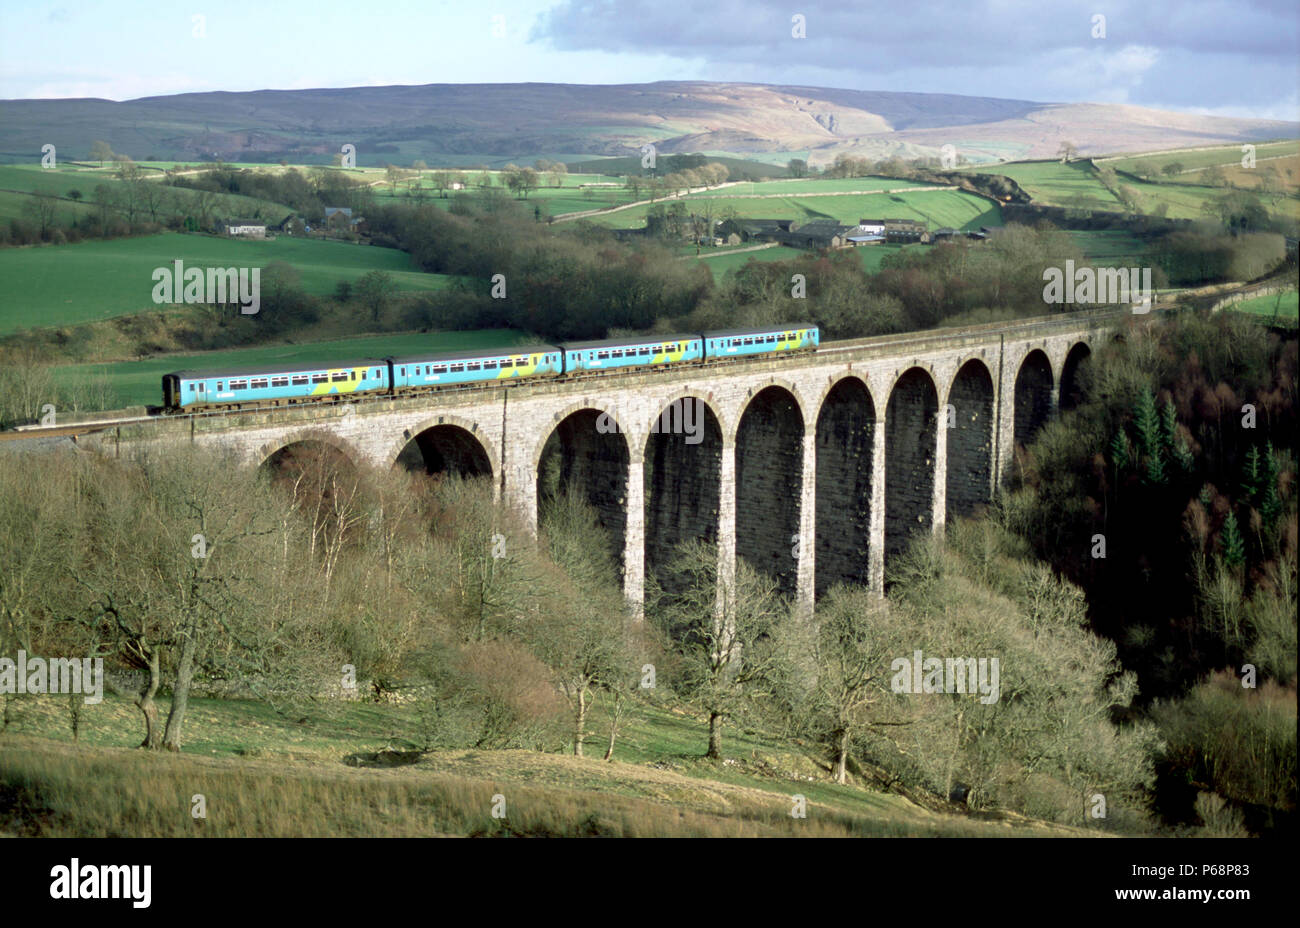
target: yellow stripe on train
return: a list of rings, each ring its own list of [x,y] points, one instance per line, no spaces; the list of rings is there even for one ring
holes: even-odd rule
[[[327,374],[330,378],[329,382],[314,385],[311,392],[313,396],[327,395],[333,393],[347,393],[356,392],[364,381],[358,375],[358,370],[351,368],[330,369]],[[346,374],[348,379],[335,381],[333,376],[340,373]]]

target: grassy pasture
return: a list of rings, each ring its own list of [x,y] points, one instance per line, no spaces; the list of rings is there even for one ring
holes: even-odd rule
[[[1223,188],[1207,186],[1192,182],[1173,183],[1167,182],[1145,182],[1125,178],[1121,181],[1137,193],[1139,211],[1149,215],[1162,204],[1166,205],[1168,217],[1178,219],[1203,219],[1207,216],[1206,207],[1231,192]],[[1296,215],[1300,200],[1293,194],[1273,202],[1266,199],[1262,203],[1272,212]],[[1258,180],[1257,168],[1255,172],[1243,171],[1239,173],[1251,175],[1248,183],[1242,186],[1253,186]],[[1183,175],[1194,180],[1198,175]]]
[[[64,245],[16,248],[0,251],[0,293],[11,295],[0,307],[0,335],[30,327],[73,324],[158,308],[152,301],[153,269],[170,266],[177,257],[188,267],[264,267],[272,261],[288,263],[300,272],[304,289],[317,295],[331,292],[339,280],[355,281],[372,269],[390,273],[399,288],[407,291],[442,289],[451,281],[445,275],[426,274],[413,269],[408,255],[396,250],[329,241],[281,236],[272,241],[244,241],[193,234],[165,233],[157,235]]]
[[[1300,317],[1300,295],[1296,289],[1275,294],[1256,297],[1233,304],[1228,308],[1235,312],[1251,314],[1266,319],[1271,319],[1275,316],[1281,320],[1289,320],[1294,324]]]
[[[1222,169],[1229,182],[1235,186],[1250,189],[1258,188],[1263,183],[1263,171],[1272,168],[1285,194],[1294,199],[1300,192],[1300,155],[1288,155],[1267,161],[1257,162],[1256,168],[1244,168],[1239,163]]]
[[[416,836],[449,835],[794,836],[1081,836],[1092,832],[1026,820],[1000,821],[930,812],[899,796],[832,782],[824,759],[761,733],[729,729],[726,764],[704,760],[705,728],[701,720],[668,708],[637,701],[626,713],[612,764],[600,761],[607,718],[602,702],[593,707],[588,757],[526,751],[440,750],[424,754],[415,765],[392,768],[356,767],[343,763],[346,756],[404,745],[401,737],[414,723],[411,709],[352,702],[281,716],[259,702],[192,698],[182,753],[150,756],[132,748],[140,740],[139,712],[124,699],[106,693],[103,704],[83,708],[79,743],[68,732],[66,698],[28,697],[12,701],[13,719],[0,740],[0,833],[28,836]],[[208,819],[192,820],[185,798],[197,792],[209,797]],[[490,818],[491,795],[505,791],[510,812],[503,822]],[[807,797],[808,818],[790,817],[790,795],[797,792]]]
[[[521,344],[533,341],[520,331],[499,329],[489,330],[404,334],[361,337],[294,345],[277,345],[187,354],[168,354],[142,360],[97,364],[62,365],[54,369],[53,376],[57,386],[68,387],[79,382],[103,382],[116,397],[116,408],[161,403],[161,376],[165,373],[184,369],[265,364],[269,366],[304,360],[330,361],[382,356],[430,349],[453,350]]]
[[[1158,168],[1175,161],[1180,162],[1185,170],[1208,167],[1217,165],[1225,167],[1239,165],[1243,154],[1240,144],[1197,150],[1170,151],[1161,154],[1135,155],[1112,158],[1096,159],[1099,164],[1104,163],[1118,170],[1131,172],[1140,162],[1150,162]],[[1277,142],[1257,143],[1255,152],[1257,161],[1261,159],[1300,154],[1300,140],[1286,140]]]
[[[787,261],[812,254],[812,252],[784,246],[778,246],[757,251],[725,254],[702,261],[713,273],[715,280],[721,280],[728,272],[741,268],[751,259],[758,261]],[[930,246],[915,244],[895,244],[883,243],[877,245],[865,246],[854,249],[854,254],[858,257],[866,273],[875,273],[879,271],[884,260],[889,256],[905,249],[922,249]]]
[[[692,194],[692,199],[712,196],[729,197],[744,195],[777,195],[790,196],[803,194],[826,193],[840,194],[861,191],[885,190],[912,187],[939,187],[937,185],[894,178],[872,177],[850,178],[812,178],[751,182],[742,182],[720,191]]]
[[[720,280],[729,272],[745,266],[750,259],[758,261],[787,261],[808,253],[799,249],[783,246],[778,246],[760,250],[735,253],[715,252],[716,257],[705,257],[710,253],[706,251],[699,260],[712,272],[715,280]]]
[[[1148,248],[1145,242],[1139,237],[1124,231],[1106,230],[1095,230],[1091,231],[1071,231],[1067,233],[1083,252],[1084,257],[1097,266],[1130,266],[1140,263],[1146,259]]]
[[[608,175],[588,174],[573,174],[559,175],[559,186],[551,185],[549,177],[543,173],[540,186],[529,193],[525,201],[539,203],[544,215],[558,215],[595,209],[632,202],[634,198],[623,184],[623,178]],[[413,176],[399,182],[395,188],[386,182],[372,188],[377,200],[393,202],[411,202],[417,194],[426,202],[446,208],[464,191],[445,191],[445,197],[434,187],[430,174],[439,169],[430,169],[417,178]],[[515,196],[504,185],[504,174],[500,172],[458,171],[468,178],[468,192],[471,196],[485,176],[507,196]],[[582,184],[615,183],[620,186],[583,190]],[[386,174],[379,172],[374,179],[386,180]]]
[[[919,244],[904,244],[882,243],[880,244],[860,247],[855,249],[867,273],[875,273],[880,270],[883,262],[886,258],[905,249],[922,249],[931,247]]]
[[[69,191],[75,189],[81,191],[83,202],[93,198],[95,187],[102,184],[111,188],[121,184],[113,168],[101,171],[88,171],[69,166],[46,170],[37,165],[0,165],[0,190],[26,194],[47,193],[66,199]],[[288,207],[272,201],[235,194],[217,194],[215,211],[245,218],[281,219],[292,212]],[[185,188],[173,187],[168,189],[172,196],[187,200],[196,196],[198,192]],[[69,199],[67,205],[74,205]]]
[[[1086,161],[1067,164],[1051,161],[1004,164],[986,170],[1012,178],[1039,204],[1048,206],[1073,207],[1121,213],[1123,208],[1119,201],[1100,181]],[[1163,204],[1170,219],[1198,219],[1206,217],[1205,206],[1226,194],[1226,189],[1201,185],[1198,174],[1185,174],[1174,180],[1144,181],[1129,177],[1119,177],[1120,184],[1130,187],[1136,193],[1139,213],[1152,214]],[[1237,173],[1248,177],[1243,185],[1250,186],[1257,183],[1260,168],[1269,164],[1280,165],[1279,171],[1287,171],[1289,161],[1262,162],[1254,171],[1241,170],[1224,172],[1234,177]],[[1274,211],[1296,212],[1299,201],[1292,195],[1271,206]],[[1122,162],[1108,162],[1105,166],[1119,167]],[[1170,155],[1170,160],[1181,160],[1180,156]],[[1300,182],[1300,172],[1296,172],[1296,180]]]
[[[1091,168],[1084,161],[1065,164],[1055,161],[1004,164],[983,169],[986,173],[1002,174],[1014,180],[1037,202],[1044,205],[1059,206],[1078,205],[1098,210],[1122,211],[1120,203],[1097,179]]]
[[[725,209],[739,218],[784,218],[805,222],[817,219],[832,219],[843,224],[853,224],[866,217],[915,219],[926,222],[931,229],[947,226],[959,229],[977,229],[983,225],[996,226],[1002,224],[1001,213],[996,205],[985,199],[962,191],[948,190],[920,191],[898,194],[846,194],[824,197],[728,198],[725,190],[660,202],[669,205],[676,202],[684,203],[688,211],[712,205],[715,217],[721,218]],[[637,227],[643,224],[649,207],[643,205],[600,216],[591,217],[591,221],[617,228]]]

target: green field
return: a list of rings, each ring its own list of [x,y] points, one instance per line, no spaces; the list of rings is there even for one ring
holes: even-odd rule
[[[1056,161],[1005,164],[987,168],[984,172],[1004,175],[1014,180],[1037,202],[1043,205],[1063,206],[1076,205],[1083,207],[1117,212],[1123,210],[1118,200],[1099,182],[1090,166],[1082,161],[1064,165]]]
[[[1129,266],[1140,263],[1147,258],[1148,247],[1140,237],[1124,231],[1104,230],[1070,231],[1066,233],[1081,249],[1085,258],[1097,266]]]
[[[609,175],[563,174],[561,187],[540,186],[526,196],[525,201],[538,203],[545,215],[558,216],[619,205],[645,199],[644,187],[635,197],[624,184],[625,178]],[[756,196],[773,198],[756,202],[778,203],[790,196],[806,194],[844,194],[856,191],[885,190],[917,186],[937,186],[890,178],[864,177],[843,179],[809,179],[747,182],[728,187],[699,192],[680,199],[686,200],[711,199],[730,204],[743,197]],[[402,182],[396,191],[385,185],[375,188],[376,197],[383,199],[408,200],[408,182]],[[419,187],[435,205],[451,205],[454,195],[438,199],[426,173]],[[579,189],[582,183],[620,183],[618,188]],[[465,172],[469,177],[469,189],[472,194],[484,172]],[[644,218],[645,207],[614,214],[620,216],[635,214],[639,220]],[[501,186],[499,172],[489,172],[495,186]],[[763,216],[769,215],[761,210],[748,215]]]
[[[839,194],[860,191],[886,190],[915,187],[938,187],[938,185],[893,178],[871,176],[852,178],[812,178],[751,182],[743,182],[719,191],[691,194],[691,199],[710,197],[736,197],[742,195],[780,195],[784,196],[820,193]]]
[[[1124,208],[1117,198],[1102,184],[1089,164],[1081,161],[1065,164],[1055,161],[1003,164],[986,171],[1013,178],[1039,205],[1087,209],[1111,212],[1123,212]],[[1119,177],[1119,184],[1132,188],[1136,195],[1139,213],[1152,214],[1163,204],[1170,219],[1198,219],[1206,217],[1205,206],[1223,196],[1227,191],[1193,182],[1198,175],[1183,175],[1180,182],[1167,181],[1149,182],[1130,177]],[[1281,198],[1273,211],[1294,214],[1300,201],[1294,196]],[[1171,155],[1170,160],[1183,160],[1181,155]]]
[[[59,222],[63,223],[72,214],[85,215],[95,208],[87,202],[94,198],[95,188],[101,184],[116,189],[123,183],[116,176],[116,168],[86,169],[64,163],[57,169],[43,169],[37,164],[0,166],[0,218],[18,218],[21,214],[22,204],[27,195],[37,193],[50,194],[59,197]],[[212,208],[218,213],[236,217],[277,222],[293,212],[288,207],[268,200],[233,194],[217,194]],[[198,192],[183,187],[168,187],[168,193],[176,201],[187,202],[198,196]],[[67,196],[74,189],[83,195],[79,203]],[[160,219],[177,211],[169,206],[160,211]],[[145,219],[150,218],[148,212],[142,209],[139,215]],[[149,166],[141,166],[147,175]]]
[[[158,235],[56,246],[15,248],[0,251],[0,293],[21,294],[19,299],[7,299],[0,309],[0,335],[31,327],[75,324],[158,308],[152,301],[153,271],[181,258],[186,267],[264,267],[271,262],[285,262],[300,272],[303,289],[319,295],[331,292],[339,280],[355,281],[373,269],[389,272],[400,289],[411,291],[442,289],[452,280],[444,275],[426,274],[413,269],[408,255],[397,250],[339,242],[281,236],[272,241],[244,241],[193,234],[166,233]]]
[[[451,350],[519,344],[531,341],[523,332],[506,329],[371,336],[295,345],[282,345],[186,354],[171,354],[143,360],[102,364],[63,365],[55,368],[53,373],[56,384],[61,387],[92,379],[105,381],[117,398],[116,407],[161,403],[161,376],[165,373],[184,369],[265,364],[272,366],[285,362],[319,359],[323,361],[348,360],[363,357],[378,357],[428,349]]]
[[[1300,292],[1293,290],[1275,294],[1257,297],[1233,304],[1228,308],[1235,312],[1246,313],[1271,320],[1275,315],[1282,320],[1289,320],[1293,323],[1300,319]]]
[[[973,194],[954,190],[938,190],[893,194],[840,195],[824,197],[727,198],[724,191],[659,202],[666,206],[682,201],[688,212],[706,205],[713,207],[715,217],[721,218],[729,213],[739,218],[767,218],[792,219],[805,222],[817,219],[832,219],[842,224],[856,224],[860,219],[869,217],[913,219],[926,222],[932,230],[946,226],[958,229],[977,229],[981,226],[999,226],[1003,224],[997,205]],[[616,228],[633,228],[643,225],[649,206],[643,205],[600,216],[591,217],[590,221]]]
[[[770,248],[754,251],[725,254],[702,261],[712,272],[715,279],[720,281],[728,272],[741,268],[751,259],[757,261],[790,261],[802,256],[807,256],[814,253],[805,250],[784,246],[776,246]],[[879,271],[884,260],[889,256],[897,253],[906,248],[923,249],[929,247],[918,244],[879,244],[854,248],[854,253],[860,260],[866,273],[875,273]]]
[[[1202,150],[1171,151],[1160,154],[1136,155],[1116,158],[1097,159],[1098,164],[1105,164],[1118,170],[1131,172],[1139,162],[1151,162],[1158,168],[1171,162],[1180,162],[1185,170],[1218,166],[1239,165],[1243,154],[1240,144]],[[1255,154],[1257,161],[1267,158],[1300,154],[1300,139],[1266,143],[1257,143]]]
[[[800,249],[783,246],[778,246],[760,250],[721,255],[714,257],[700,259],[703,264],[711,270],[715,280],[721,280],[728,272],[743,267],[749,260],[762,261],[788,261],[809,253]]]
[[[633,194],[624,186],[622,177],[594,174],[568,174],[559,176],[559,186],[552,186],[548,176],[542,174],[540,186],[531,191],[521,202],[536,203],[544,215],[559,215],[596,209],[633,202]],[[413,174],[398,182],[396,189],[386,183],[371,188],[378,201],[410,203],[418,197],[428,203],[446,208],[454,203],[456,197],[474,194],[479,188],[478,184],[485,176],[491,179],[492,186],[507,196],[515,197],[503,184],[504,174],[494,171],[457,171],[467,176],[467,190],[438,192],[429,176],[436,170],[431,168],[416,178]],[[582,189],[581,184],[614,183],[616,187]],[[385,172],[371,170],[368,174],[376,180],[386,180]]]
[[[867,273],[875,273],[879,271],[884,260],[891,255],[896,254],[905,249],[925,249],[931,246],[916,244],[899,244],[884,243],[880,244],[860,247],[855,249]]]

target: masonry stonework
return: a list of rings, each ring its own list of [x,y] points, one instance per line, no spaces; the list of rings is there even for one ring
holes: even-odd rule
[[[416,397],[374,397],[357,402],[194,417],[176,416],[90,432],[78,444],[118,455],[148,445],[186,443],[256,466],[294,442],[323,442],[359,463],[490,475],[497,498],[517,512],[527,532],[536,533],[539,500],[569,484],[597,507],[623,564],[625,594],[635,603],[644,596],[645,572],[663,564],[676,542],[693,537],[717,541],[720,577],[730,578],[738,555],[776,576],[805,609],[836,580],[852,580],[883,589],[885,551],[897,552],[916,531],[940,531],[948,518],[965,513],[1007,479],[1016,446],[1069,401],[1066,358],[1077,372],[1084,352],[1075,345],[1097,344],[1123,321],[1112,315],[1080,314],[824,344],[818,350],[794,357],[722,362],[661,370],[461,389]],[[686,446],[687,435],[652,431],[666,406],[683,397],[698,398],[707,410],[702,442]],[[949,403],[957,410],[956,428],[949,430],[943,411]],[[619,426],[614,434],[599,429],[602,411]],[[976,376],[975,358],[989,379]]]
[[[994,388],[992,377],[984,363],[976,358],[963,364],[952,382],[940,425],[947,428],[946,521],[972,514],[978,506],[988,502],[992,497],[994,460],[993,452]]]

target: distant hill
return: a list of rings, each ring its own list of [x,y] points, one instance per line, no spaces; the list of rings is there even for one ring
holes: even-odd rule
[[[0,160],[37,160],[43,143],[54,143],[62,157],[87,157],[92,140],[102,139],[135,159],[328,162],[344,143],[356,144],[358,163],[500,164],[543,157],[580,161],[603,156],[628,156],[652,141],[660,152],[705,152],[768,161],[783,155],[825,164],[842,152],[868,157],[934,155],[947,143],[971,160],[1052,157],[1063,139],[1076,143],[1081,154],[1183,147],[1300,136],[1300,123],[1191,115],[1116,104],[1059,104],[942,94],[875,92],[809,87],[707,82],[661,82],[629,85],[477,84],[368,87],[310,90],[194,93],[117,102],[94,99],[0,101]]]

